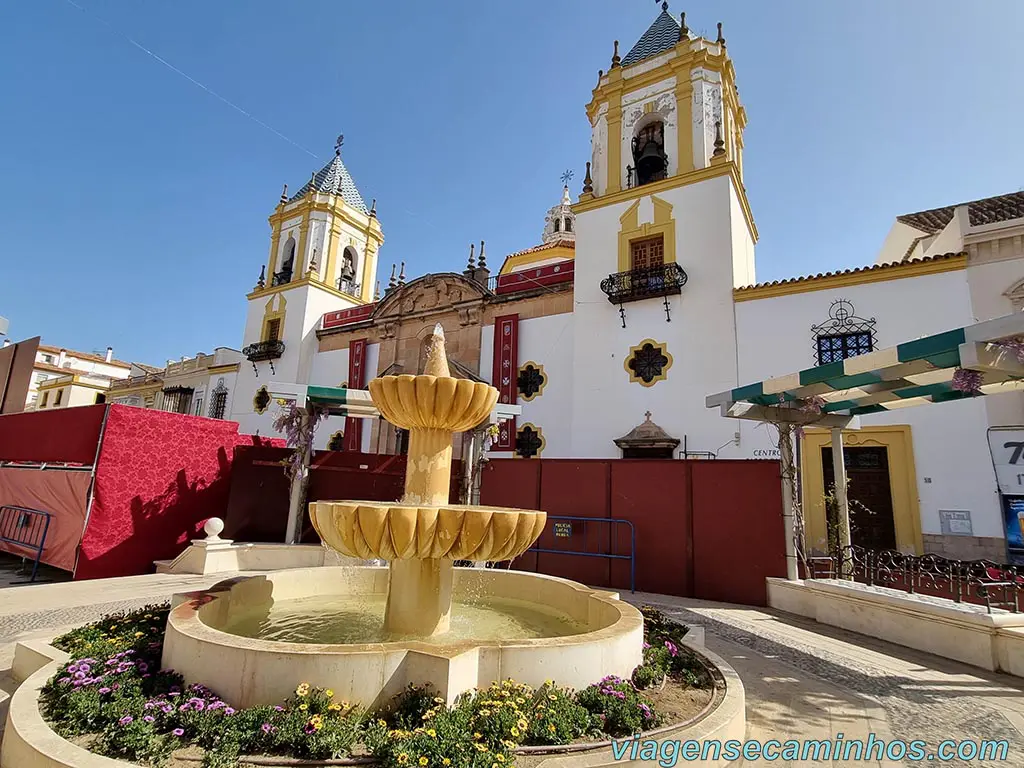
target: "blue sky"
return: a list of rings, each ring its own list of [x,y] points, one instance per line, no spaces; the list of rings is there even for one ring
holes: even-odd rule
[[[0,216],[5,236],[0,277],[0,314],[9,318],[14,339],[41,334],[48,343],[86,350],[114,347],[117,357],[151,363],[241,342],[247,292],[254,284],[269,245],[267,219],[286,181],[296,190],[330,156],[336,134],[346,135],[344,159],[365,198],[376,198],[387,241],[381,253],[384,282],[391,262],[406,261],[408,275],[462,268],[470,241],[487,240],[490,259],[538,243],[544,212],[559,197],[561,171],[574,168],[576,194],[590,147],[584,106],[617,37],[624,53],[659,13],[658,3],[639,0],[564,0],[339,2],[73,0],[33,0],[0,6],[0,71],[4,120],[0,121]],[[895,215],[1023,188],[1024,60],[1019,53],[1024,6],[1019,0],[965,0],[705,2],[671,3],[673,14],[686,9],[690,28],[712,36],[722,20],[747,114],[745,180],[761,239],[757,248],[758,279],[764,280],[871,263]],[[133,47],[101,18],[295,142],[281,138]]]

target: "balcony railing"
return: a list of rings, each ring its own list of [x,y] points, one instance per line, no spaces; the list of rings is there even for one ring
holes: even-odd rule
[[[360,297],[361,284],[356,282],[353,280],[342,277],[337,280],[336,285],[338,290],[349,295],[356,297]]]
[[[664,297],[680,293],[688,278],[684,270],[675,262],[652,267],[611,274],[601,282],[600,287],[612,304],[620,304],[655,297]]]
[[[242,351],[247,360],[254,363],[258,362],[278,359],[282,357],[285,347],[284,341],[278,340],[269,340],[254,343],[246,346]]]

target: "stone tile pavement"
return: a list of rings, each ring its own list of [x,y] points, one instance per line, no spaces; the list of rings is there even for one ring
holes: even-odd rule
[[[914,762],[910,761],[800,762],[774,761],[775,766],[833,765],[838,766],[945,765],[1024,765],[1024,680],[979,669],[772,610],[675,598],[659,595],[622,593],[622,597],[638,605],[652,604],[684,623],[705,627],[707,647],[727,660],[737,671],[746,689],[748,739],[835,739],[838,732],[846,739],[866,739],[871,732],[879,739],[925,740],[932,748],[944,739],[1007,739],[1010,744],[1009,762]],[[756,764],[740,760],[736,766]]]
[[[707,646],[734,666],[746,687],[748,739],[834,739],[841,731],[846,739],[865,738],[870,732],[880,739],[922,739],[933,745],[944,739],[1007,739],[1011,745],[1009,763],[932,762],[919,765],[997,765],[1024,766],[1024,680],[983,671],[923,653],[770,610],[639,593],[621,595],[637,605],[653,604],[685,623],[705,627]],[[0,729],[6,717],[6,701],[14,687],[8,675],[16,640],[32,637],[48,638],[111,612],[162,601],[177,592],[204,588],[226,577],[158,574],[121,579],[0,587]],[[870,766],[917,765],[910,762],[788,762],[779,760],[770,764],[790,768],[809,766]],[[756,763],[740,760],[734,766],[751,766]]]

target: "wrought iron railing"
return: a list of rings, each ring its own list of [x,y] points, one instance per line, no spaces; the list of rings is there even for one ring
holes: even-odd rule
[[[357,283],[350,279],[343,278],[339,278],[336,283],[337,289],[342,292],[357,297],[360,295],[361,284]]]
[[[660,297],[678,294],[686,283],[688,278],[684,270],[676,263],[668,263],[652,267],[611,274],[601,282],[600,287],[612,304],[621,304],[653,297]]]
[[[990,613],[995,608],[1020,613],[1024,602],[1024,566],[1004,564],[986,560],[960,561],[932,554],[910,555],[888,550],[875,551],[856,546],[847,546],[836,556],[808,558],[809,578],[839,578],[843,576],[868,585],[892,588],[912,593],[951,599],[958,603],[967,602],[984,605]]]
[[[285,348],[284,342],[280,340],[268,340],[254,343],[246,346],[241,353],[251,362],[255,362],[278,359],[282,356]]]

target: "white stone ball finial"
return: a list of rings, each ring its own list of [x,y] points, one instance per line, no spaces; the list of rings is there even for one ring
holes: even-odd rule
[[[216,517],[212,517],[204,523],[203,531],[207,534],[206,539],[208,541],[220,541],[220,534],[224,529],[225,525],[222,519]]]

